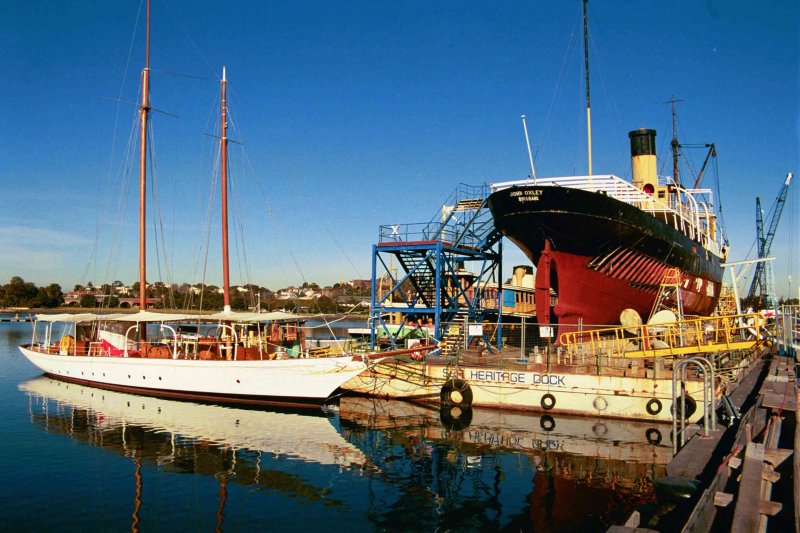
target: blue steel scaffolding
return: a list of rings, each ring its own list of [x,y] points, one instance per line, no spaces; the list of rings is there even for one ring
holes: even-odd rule
[[[495,317],[502,308],[500,290],[484,291],[488,282],[500,288],[502,272],[502,235],[496,229],[486,203],[490,187],[460,184],[437,215],[429,223],[389,225],[380,226],[379,243],[373,246],[371,306],[370,310],[371,342],[375,345],[381,331],[381,340],[396,345],[414,328],[432,325],[433,337],[437,342],[442,339],[449,324],[466,320],[471,323],[480,323],[490,315]],[[401,317],[399,324],[389,324],[389,316]],[[485,301],[484,292],[491,294],[492,302]]]

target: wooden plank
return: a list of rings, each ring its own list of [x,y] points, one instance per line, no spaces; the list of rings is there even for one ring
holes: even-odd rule
[[[760,518],[761,488],[761,481],[764,457],[764,444],[750,442],[747,446],[738,493],[731,531],[735,533],[753,532],[758,530]]]
[[[778,448],[773,448],[764,451],[764,460],[769,463],[775,468],[776,468],[792,455],[793,451],[788,449]]]
[[[632,513],[624,525],[626,527],[637,528],[640,524],[641,517],[639,511],[633,511]]]
[[[726,507],[734,500],[734,495],[730,493],[720,492],[716,492],[714,496],[714,505],[717,507]]]
[[[759,513],[763,515],[774,516],[782,509],[782,504],[778,502],[766,501],[761,501],[759,504]]]
[[[765,467],[762,471],[762,479],[771,483],[776,483],[781,477],[780,473]]]
[[[797,402],[792,386],[786,395],[783,391],[770,391],[763,394],[762,407],[764,407],[786,411],[797,412]],[[783,384],[784,387],[787,384]]]

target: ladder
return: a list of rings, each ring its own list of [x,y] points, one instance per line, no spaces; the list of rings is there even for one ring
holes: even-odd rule
[[[683,320],[684,314],[681,293],[681,287],[682,277],[678,268],[667,268],[664,273],[659,289],[659,294],[650,313],[650,320],[658,312],[664,310],[669,310],[674,312],[678,321]]]

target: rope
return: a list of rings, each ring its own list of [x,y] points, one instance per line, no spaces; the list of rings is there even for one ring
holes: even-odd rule
[[[544,144],[549,135],[551,124],[551,120],[555,106],[555,102],[560,90],[561,82],[565,72],[568,60],[573,54],[573,47],[575,42],[576,29],[582,20],[582,13],[580,8],[572,30],[570,33],[568,43],[563,57],[561,66],[547,112],[542,130],[541,140],[536,145],[536,155],[538,155],[539,151],[544,149]]]

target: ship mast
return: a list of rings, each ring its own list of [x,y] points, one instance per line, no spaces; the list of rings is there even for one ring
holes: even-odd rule
[[[139,207],[139,306],[142,311],[146,310],[147,305],[146,292],[146,192],[147,137],[148,114],[150,109],[149,100],[149,84],[150,34],[150,1],[148,0],[146,10],[146,49],[145,66],[142,72],[142,99],[139,112],[140,118],[140,155],[139,184],[140,188]]]
[[[680,186],[679,171],[679,166],[678,162],[680,145],[677,138],[676,117],[676,108],[675,104],[678,102],[682,102],[682,100],[676,100],[673,95],[671,99],[668,103],[671,103],[672,121],[672,126],[673,136],[671,142],[671,146],[673,161],[673,180],[676,186]]]
[[[588,35],[588,21],[587,8],[588,0],[583,0],[584,44],[585,72],[586,98],[587,132],[588,154],[588,175],[592,177],[592,143],[591,128],[590,95],[589,70],[589,58]]]
[[[220,151],[221,177],[221,199],[222,221],[221,227],[222,237],[222,255],[224,311],[227,312],[231,311],[230,298],[229,261],[228,238],[228,207],[227,184],[227,117],[226,90],[226,73],[224,65],[223,67],[221,85],[221,128]]]

